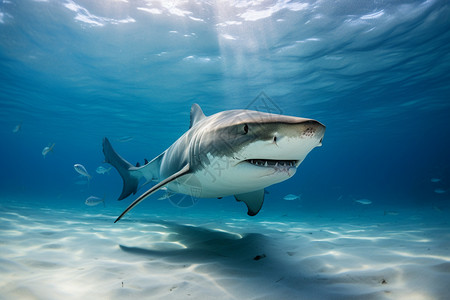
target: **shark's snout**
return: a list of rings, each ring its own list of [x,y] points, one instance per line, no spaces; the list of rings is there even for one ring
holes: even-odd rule
[[[325,131],[325,126],[319,122],[314,120],[308,120],[301,125],[303,125],[301,129],[301,137],[304,138],[312,138],[318,141],[317,147],[322,145],[322,143]]]
[[[316,120],[295,118],[288,120],[292,122],[281,122],[276,124],[270,123],[259,125],[260,135],[265,137],[258,140],[254,139],[243,148],[238,157],[241,157],[239,164],[266,169],[281,171],[275,173],[271,171],[270,176],[279,173],[290,173],[286,171],[297,168],[306,156],[312,149],[321,145],[324,136],[325,126]],[[266,132],[271,134],[265,135]]]

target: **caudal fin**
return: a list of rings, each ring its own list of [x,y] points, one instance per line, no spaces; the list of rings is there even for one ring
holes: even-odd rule
[[[117,169],[123,180],[123,189],[121,194],[118,199],[121,200],[127,197],[132,194],[135,194],[137,191],[140,179],[142,176],[139,172],[135,172],[136,168],[118,154],[115,151],[112,146],[108,139],[105,137],[103,140],[103,152],[105,156],[105,162],[110,164]]]

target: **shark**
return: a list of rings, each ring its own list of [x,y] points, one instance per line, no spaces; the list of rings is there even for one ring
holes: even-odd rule
[[[264,201],[264,188],[291,178],[296,172],[299,166],[311,150],[322,145],[326,126],[316,120],[298,117],[244,109],[222,111],[206,117],[199,105],[194,103],[190,109],[190,128],[168,148],[153,159],[141,166],[134,166],[118,154],[113,148],[107,137],[103,138],[103,151],[106,163],[111,164],[119,173],[123,181],[123,186],[119,201],[135,194],[142,187],[150,183],[156,183],[131,203],[114,222],[118,222],[123,216],[149,196],[161,189],[176,193],[184,194],[199,198],[221,198],[227,196],[234,196],[236,200],[246,204],[248,216],[255,216],[260,211]]]

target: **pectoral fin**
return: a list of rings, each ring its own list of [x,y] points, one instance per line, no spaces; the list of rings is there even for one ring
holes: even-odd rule
[[[260,210],[263,204],[264,200],[264,189],[263,189],[256,191],[237,195],[233,196],[235,197],[237,201],[242,201],[247,205],[248,209],[248,215],[251,216],[255,216]]]
[[[118,222],[124,215],[142,201],[149,196],[158,190],[179,177],[188,173],[190,169],[188,163],[187,165],[177,172],[155,185],[140,196],[114,221],[114,223]]]

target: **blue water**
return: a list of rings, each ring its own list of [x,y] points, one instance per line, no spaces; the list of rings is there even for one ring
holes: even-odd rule
[[[263,105],[252,102],[263,92],[268,98],[269,108],[284,114],[316,119],[327,126],[323,147],[314,149],[305,160],[294,177],[270,188],[260,217],[272,210],[287,212],[315,207],[332,211],[355,207],[355,199],[370,199],[376,209],[429,208],[449,209],[450,179],[450,124],[450,6],[447,1],[294,1],[182,2],[110,1],[51,1],[3,1],[0,5],[0,132],[1,137],[0,200],[6,202],[17,199],[49,205],[82,206],[89,195],[105,196],[109,205],[125,208],[129,202],[115,202],[123,185],[115,169],[108,175],[97,174],[95,170],[103,161],[101,142],[103,137],[109,137],[118,152],[132,163],[157,156],[188,129],[190,104],[198,103],[207,115],[230,109],[253,108],[267,110]],[[231,197],[220,200],[201,200],[193,209],[214,213],[215,204],[235,216],[245,216],[246,210]],[[72,167],[76,163],[83,164],[94,177],[88,185],[75,184],[80,179]],[[302,206],[281,199],[286,195],[302,193]],[[152,208],[177,209],[162,201],[154,201]],[[51,143],[55,143],[54,151],[44,157],[40,152]],[[17,133],[12,132],[19,123],[21,127]]]
[[[445,0],[342,0],[268,1],[22,0],[4,0],[0,2],[0,254],[0,298],[5,299],[424,299],[447,299],[450,280],[450,122],[450,3]],[[232,197],[198,200],[190,208],[181,208],[167,200],[157,200],[164,192],[152,195],[116,224],[112,222],[138,195],[117,202],[123,182],[114,168],[106,175],[94,171],[103,164],[102,139],[107,136],[118,153],[133,164],[156,157],[188,129],[191,104],[198,103],[207,116],[225,110],[246,108],[315,119],[327,126],[322,147],[313,149],[290,180],[268,187],[263,207],[256,217],[247,217],[247,208]],[[74,169],[74,164],[83,164],[92,177],[88,184]],[[87,206],[84,201],[91,196],[105,198],[105,205]],[[296,200],[283,200],[287,194],[302,195]],[[53,151],[44,156],[41,151],[54,143]]]

